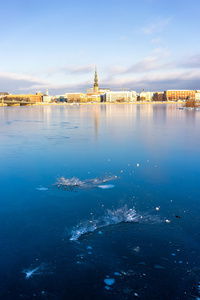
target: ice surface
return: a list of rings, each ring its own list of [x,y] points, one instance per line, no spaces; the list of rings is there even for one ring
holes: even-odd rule
[[[154,267],[155,269],[164,270],[165,270],[165,267],[163,267],[159,265],[156,264]]]
[[[111,278],[107,278],[105,279],[104,280],[105,284],[109,286],[115,283],[115,279]]]

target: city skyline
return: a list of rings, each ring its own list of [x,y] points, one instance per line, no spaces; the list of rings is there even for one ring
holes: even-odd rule
[[[44,92],[48,88],[50,93],[57,94],[76,91],[85,93],[87,88],[93,86],[93,77],[95,64],[98,68],[99,85],[115,90],[127,88],[139,91],[143,89],[153,91],[162,91],[170,89],[200,89],[200,44],[198,40],[198,30],[200,23],[198,12],[200,5],[197,0],[190,2],[186,0],[180,1],[143,0],[139,2],[128,0],[124,1],[94,2],[90,1],[82,2],[78,0],[72,3],[63,1],[31,0],[27,2],[10,0],[1,4],[2,18],[1,41],[0,54],[0,90],[18,94],[30,92],[34,93],[38,91]]]

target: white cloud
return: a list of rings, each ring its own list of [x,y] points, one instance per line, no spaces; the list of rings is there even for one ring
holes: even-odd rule
[[[144,72],[148,72],[157,70],[161,69],[169,69],[173,67],[173,64],[169,63],[166,63],[165,60],[169,57],[170,53],[168,49],[162,48],[156,48],[149,55],[145,57],[140,61],[127,67],[116,66],[109,66],[107,69],[108,72],[115,74],[137,73]]]
[[[128,88],[139,91],[143,88],[147,90],[156,91],[158,90],[163,91],[169,89],[200,89],[200,71],[196,70],[191,71],[165,72],[164,73],[158,72],[152,74],[136,76],[126,77],[119,77],[110,79],[106,79],[101,84],[114,89],[121,87]]]
[[[182,58],[182,59],[177,62],[177,66],[181,68],[200,68],[200,55],[199,53],[191,56],[186,56]]]
[[[0,78],[5,78],[13,80],[21,81],[32,82],[41,82],[41,80],[37,77],[32,76],[24,74],[11,73],[5,72],[0,72]]]

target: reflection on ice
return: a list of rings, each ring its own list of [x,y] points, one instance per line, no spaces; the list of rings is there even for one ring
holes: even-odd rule
[[[77,241],[81,236],[86,234],[90,232],[94,232],[95,230],[100,229],[107,226],[118,224],[124,222],[126,223],[131,222],[149,222],[153,224],[158,223],[165,222],[161,220],[160,220],[158,216],[154,216],[147,213],[146,213],[141,216],[140,214],[136,214],[135,210],[133,209],[128,209],[127,204],[123,207],[115,210],[106,209],[105,214],[97,219],[92,220],[88,220],[84,222],[81,222],[81,223],[72,229],[70,240],[75,241]],[[102,231],[98,231],[99,234],[103,234]]]

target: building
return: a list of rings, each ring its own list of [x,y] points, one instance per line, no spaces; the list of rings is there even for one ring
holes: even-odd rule
[[[10,94],[7,92],[0,92],[0,97],[6,96]]]
[[[42,102],[42,93],[39,92],[35,94],[26,94],[10,95],[12,94],[6,95],[6,96],[5,100],[22,101],[33,102],[31,103],[38,102]]]
[[[131,91],[132,96],[132,100],[130,101],[137,101],[137,92],[135,91]]]
[[[164,101],[164,93],[162,92],[155,92],[153,96],[153,101],[158,101],[159,102]]]
[[[132,92],[128,91],[109,91],[111,92],[106,92],[105,94],[106,102],[127,102],[134,101],[133,95]]]
[[[99,90],[98,80],[97,73],[97,67],[95,67],[95,71],[94,86],[94,94],[98,94]]]
[[[74,92],[76,93],[67,93],[65,94],[65,98],[67,98],[67,102],[71,103],[75,102],[77,103],[82,102],[83,96],[83,94],[82,93],[78,93]]]
[[[48,90],[47,88],[46,94],[43,94],[42,99],[42,101],[46,103],[50,103],[51,102],[53,97],[49,95]]]
[[[101,94],[105,94],[107,92],[112,91],[108,88],[99,88],[99,93]],[[86,92],[89,96],[89,94],[93,94],[94,90],[94,88],[87,88],[87,92]]]
[[[200,90],[196,90],[195,96],[195,100],[198,101],[200,101]]]
[[[153,96],[155,94],[152,92],[145,92],[144,89],[143,90],[139,95],[139,99],[137,100],[142,101],[152,101],[153,100]]]
[[[186,100],[188,97],[192,99],[195,99],[195,90],[166,90],[168,91],[164,91],[164,100],[167,101],[171,101]]]
[[[93,94],[94,90],[93,86],[92,88],[87,88],[86,94]]]
[[[94,84],[93,88],[88,88],[87,91],[86,97],[90,97],[90,99],[92,95],[97,95],[101,96],[103,95],[107,92],[110,92],[111,91],[110,88],[99,88],[98,81],[97,71],[97,67],[95,67],[95,71]],[[99,97],[101,98],[103,97]]]

